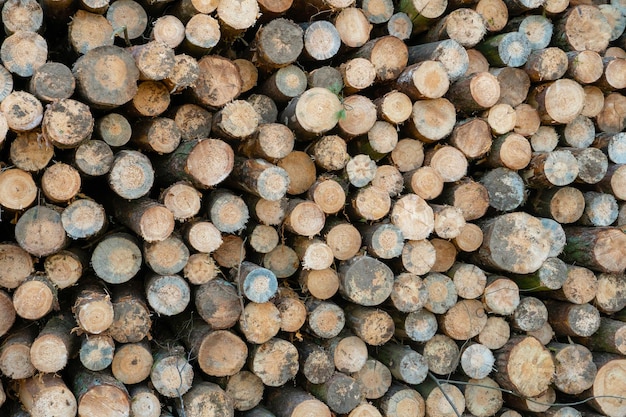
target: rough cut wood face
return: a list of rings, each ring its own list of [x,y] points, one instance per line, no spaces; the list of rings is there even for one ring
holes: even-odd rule
[[[80,0],[6,0],[0,13],[5,34],[0,44],[0,415],[12,417],[355,417],[566,416],[595,415],[626,417],[626,8],[622,2],[569,2],[562,0]]]

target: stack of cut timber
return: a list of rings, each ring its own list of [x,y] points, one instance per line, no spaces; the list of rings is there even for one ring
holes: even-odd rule
[[[622,0],[99,0],[2,0],[0,87],[0,415],[14,417],[353,417],[626,416],[626,3]]]

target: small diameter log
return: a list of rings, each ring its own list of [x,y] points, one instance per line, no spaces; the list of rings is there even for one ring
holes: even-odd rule
[[[154,182],[154,171],[150,159],[140,152],[133,150],[121,150],[116,154],[108,174],[108,181],[109,185],[114,192],[121,197],[127,199],[136,199],[146,195],[150,190]]]
[[[339,288],[339,278],[337,272],[331,268],[320,270],[302,270],[299,277],[299,282],[303,292],[311,294],[314,297],[321,300],[326,300],[335,295]]]
[[[256,131],[259,122],[257,113],[252,105],[246,101],[242,100],[235,100],[228,103],[214,114],[212,121],[212,130],[214,134],[221,138],[228,140],[241,140],[251,135]]]
[[[277,282],[276,275],[270,270],[259,266],[248,261],[243,261],[234,276],[242,294],[251,301],[258,303],[265,303],[276,294],[277,288]]]
[[[435,261],[434,265],[431,267],[431,271],[436,272],[444,272],[450,269],[454,263],[456,259],[457,253],[457,249],[451,241],[439,238],[434,238],[430,240],[430,241],[435,250],[436,254]]]
[[[457,247],[458,250],[465,252],[472,252],[478,249],[482,245],[483,239],[483,235],[482,231],[480,227],[474,224],[470,223],[466,223],[458,236],[453,240],[453,244]]]
[[[437,320],[435,315],[426,309],[420,309],[411,312],[406,315],[393,313],[393,317],[395,325],[395,337],[408,338],[411,340],[422,343],[431,339],[435,334],[438,328]]]
[[[575,81],[567,79],[562,79],[555,81],[542,84],[538,86],[530,92],[528,102],[530,104],[537,109],[541,117],[542,122],[549,124],[563,124],[572,122],[582,111],[584,104],[585,95],[582,87]],[[568,102],[569,104],[566,109],[559,103]]]
[[[348,374],[360,370],[364,365],[368,357],[368,348],[364,341],[360,338],[347,331],[343,331],[337,336],[328,340],[325,346],[327,350],[333,359],[334,364],[337,371]],[[333,375],[329,380],[335,376]]]
[[[37,273],[30,276],[17,287],[13,294],[13,305],[18,316],[28,320],[37,320],[42,318],[53,310],[58,310],[59,306],[57,297],[58,293],[57,289],[53,285],[46,276]]]
[[[421,351],[428,365],[428,369],[432,372],[438,375],[444,375],[452,373],[459,366],[460,356],[460,350],[453,339],[443,334],[437,334],[425,343]]]
[[[552,342],[547,347],[554,352],[555,371],[554,385],[560,391],[567,394],[574,395],[580,394],[591,387],[597,372],[596,364],[593,361],[592,353],[584,346],[572,343],[568,344]]]
[[[399,171],[403,173],[414,170],[422,166],[424,159],[424,144],[422,141],[409,138],[405,138],[399,140],[396,146],[390,155],[391,162],[397,167]]]
[[[151,34],[151,39],[163,43],[171,48],[175,48],[181,44],[185,38],[185,27],[179,18],[173,15],[165,15],[158,18],[154,23]]]
[[[532,332],[540,330],[548,320],[548,311],[544,303],[540,300],[534,297],[521,297],[520,301],[512,316],[512,327],[517,330],[528,332]]]
[[[376,108],[371,99],[359,94],[353,94],[345,99],[343,102],[345,109],[345,115],[339,120],[338,124],[339,128],[344,135],[341,135],[347,139],[368,134],[376,122]],[[353,143],[355,151],[357,149],[362,153],[370,154],[374,151],[366,146],[367,142],[357,145]],[[371,145],[375,148],[375,144]]]
[[[596,398],[589,402],[593,408],[602,414],[616,416],[621,415],[625,409],[624,401],[621,397],[624,390],[624,376],[626,376],[626,362],[623,357],[609,354],[596,354],[593,359],[598,368],[598,372],[595,378],[592,386],[585,394]]]
[[[108,46],[112,46],[114,42],[114,35],[112,26],[105,16],[84,10],[78,10],[73,15],[71,19],[68,23],[68,33],[69,43],[75,53],[84,54],[97,47]]]
[[[476,45],[484,37],[486,30],[486,26],[482,16],[474,10],[467,8],[460,8],[454,10],[438,21],[428,32],[426,36],[427,40],[431,42],[449,38],[456,41],[466,48],[470,48]]]
[[[530,143],[525,137],[517,133],[509,133],[495,139],[487,162],[492,166],[496,167],[501,166],[514,170],[519,170],[525,168],[530,163],[532,155],[532,151]]]
[[[401,124],[410,117],[412,106],[411,98],[406,94],[400,91],[394,90],[376,99],[374,103],[377,107],[378,118],[386,121],[395,125]]]
[[[197,215],[201,208],[201,202],[202,194],[188,182],[184,181],[180,181],[171,185],[162,191],[158,201],[171,211],[175,219],[181,221],[187,220]]]
[[[263,398],[264,390],[264,386],[260,378],[248,371],[241,371],[229,378],[226,384],[225,389],[227,395],[233,399],[233,409],[240,411],[246,411],[252,409],[258,405]]]
[[[103,286],[95,284],[89,283],[81,287],[76,296],[72,309],[76,323],[79,326],[80,330],[90,334],[99,334],[107,330],[113,322],[114,312],[110,297]]]
[[[548,47],[550,48],[535,49],[529,56],[524,68],[532,82],[554,81],[559,79],[564,75],[568,67],[568,59],[566,53],[557,47]]]
[[[558,144],[559,140],[559,136],[555,128],[551,126],[540,126],[535,133],[531,135],[530,140],[531,145],[534,152],[550,152],[554,150]]]
[[[508,323],[504,318],[495,316],[488,317],[486,325],[476,338],[478,342],[492,350],[496,350],[504,346],[510,337],[510,328]]]
[[[550,152],[540,152],[533,154],[529,164],[522,174],[525,182],[531,187],[538,188],[570,185],[578,176],[579,171],[577,159],[570,151],[563,149]]]
[[[169,117],[173,119],[181,134],[182,140],[186,141],[210,137],[212,122],[212,114],[205,109],[195,104],[187,103],[180,106],[176,107],[170,112],[168,112]]]
[[[589,50],[597,52],[602,52],[607,48],[611,34],[611,28],[607,20],[598,7],[590,4],[579,4],[569,8],[555,24],[555,44],[567,51],[578,51]]]
[[[169,316],[178,314],[185,310],[191,299],[189,284],[180,276],[175,274],[169,274],[163,275],[153,274],[146,278],[145,286],[146,298],[152,309],[160,315]]]
[[[579,267],[571,267],[567,265],[561,260],[555,257],[549,257],[539,269],[533,273],[529,274],[514,276],[515,281],[519,288],[529,291],[540,291],[559,290],[567,280],[570,268],[581,268]]]
[[[434,229],[434,216],[432,208],[427,204],[425,200],[415,194],[407,194],[397,200],[391,211],[390,217],[391,223],[398,227],[401,231],[404,238],[410,240],[422,240],[429,236]]]
[[[263,344],[257,346],[251,351],[249,359],[249,369],[262,380],[266,386],[275,387],[283,385],[297,374],[299,367],[297,349],[293,344],[283,339],[277,338],[273,338]]]
[[[295,97],[299,96],[307,89],[307,78],[305,72],[296,65],[289,65],[279,69],[270,76],[263,84],[259,90],[276,102],[282,104],[287,102]]]
[[[39,257],[50,255],[66,247],[69,242],[62,225],[60,212],[53,206],[36,206],[29,209],[21,215],[15,226],[15,239],[21,247],[34,256]]]
[[[189,257],[189,250],[180,237],[172,235],[162,241],[150,242],[144,242],[143,250],[144,260],[151,270],[160,275],[176,274],[182,270],[187,262]]]
[[[154,353],[154,363],[150,371],[150,381],[158,393],[169,398],[177,398],[189,391],[192,387],[194,375],[194,369],[188,361],[187,355],[183,347],[175,344],[166,348],[162,348]]]
[[[489,108],[496,104],[500,97],[500,86],[497,77],[487,72],[479,72],[471,75],[462,77],[451,84],[446,96],[454,105],[457,109],[466,113],[470,113]]]
[[[234,410],[233,399],[218,385],[210,382],[202,381],[193,386],[182,398],[182,401],[176,402],[177,414],[185,413],[186,416],[191,417],[211,416],[214,417],[226,417],[233,416]]]
[[[240,94],[242,85],[242,80],[236,65],[228,59],[217,55],[206,55],[198,61],[199,71],[199,75],[194,86],[192,88],[192,93],[201,105],[210,108],[220,108],[235,98]]]
[[[222,377],[234,375],[240,371],[245,364],[246,359],[248,355],[248,348],[243,340],[232,332],[227,330],[213,330],[210,325],[205,323],[198,319],[186,323],[182,323],[183,328],[182,339],[188,349],[196,358],[198,367],[207,375],[217,377]]]
[[[295,138],[294,133],[285,126],[278,123],[261,123],[258,127],[254,135],[245,142],[242,147],[242,152],[247,156],[251,158],[262,158],[272,162],[287,157],[293,150]]]
[[[493,367],[495,363],[495,358],[492,351],[487,346],[477,343],[473,343],[463,350],[460,362],[462,370],[468,377],[478,379],[486,378],[493,371]]]
[[[42,122],[42,133],[44,138],[49,141],[58,148],[75,148],[91,136],[93,129],[94,120],[87,105],[72,99],[56,100],[46,108]]]
[[[460,262],[455,262],[445,273],[452,278],[458,296],[465,299],[474,299],[479,297],[483,294],[487,281],[485,273],[478,267],[474,265]]]
[[[198,287],[195,293],[195,305],[199,315],[210,325],[215,329],[226,329],[231,327],[237,322],[242,311],[241,300],[234,285],[220,278],[216,278]]]
[[[263,256],[263,267],[267,268],[279,278],[287,278],[293,275],[297,270],[299,266],[299,259],[295,251],[291,247],[281,244],[276,246],[273,250]]]
[[[343,169],[346,165],[350,158],[347,152],[347,145],[344,139],[337,135],[327,135],[329,136],[324,136],[310,147],[308,151],[313,158],[317,167],[327,171],[335,171]]]
[[[19,211],[31,206],[37,196],[38,188],[30,173],[18,168],[12,168],[4,170],[0,174],[0,206],[11,211]],[[80,178],[78,182],[80,186]]]
[[[394,165],[379,165],[376,170],[375,176],[372,180],[371,184],[376,187],[380,188],[386,192],[391,197],[397,197],[402,192],[404,187],[402,174],[400,172]]]
[[[48,46],[46,40],[40,35],[33,31],[23,30],[19,30],[6,38],[3,42],[0,51],[0,56],[5,67],[9,71],[21,77],[31,77],[36,69],[42,66],[46,62],[48,54]]]
[[[158,417],[161,415],[162,407],[157,393],[145,383],[131,387],[129,390],[131,401],[131,407],[130,414],[136,417]]]
[[[626,299],[622,296],[626,290],[626,283],[620,278],[621,274],[602,273],[597,276],[598,284],[594,303],[600,311],[610,314],[618,312],[626,306]]]
[[[596,271],[607,272],[623,272],[626,265],[622,254],[622,250],[625,238],[623,233],[618,229],[610,227],[570,227],[565,229],[567,237],[567,243],[564,249],[563,258],[566,262],[576,262],[576,264],[589,268]]]
[[[338,335],[345,325],[345,312],[338,305],[331,301],[311,300],[306,303],[308,312],[308,316],[307,320],[308,328],[315,336],[326,339],[332,338]]]
[[[68,417],[75,416],[77,412],[77,400],[71,390],[69,389],[60,376],[51,374],[44,374],[20,380],[19,385],[17,388],[20,401],[24,409],[33,417],[41,417],[49,415],[53,415],[61,417]]]
[[[369,155],[363,154],[359,154],[349,159],[345,168],[345,172],[351,185],[358,188],[362,188],[371,182],[375,176],[377,167],[375,161],[371,159]]]
[[[218,139],[198,139],[184,142],[171,154],[157,164],[157,174],[164,182],[171,183],[181,180],[188,180],[195,186],[202,189],[216,185],[223,181],[233,171],[234,161],[234,152],[228,144]]]
[[[14,331],[6,336],[0,349],[0,371],[7,377],[13,380],[21,380],[29,378],[35,374],[36,370],[30,360],[30,348],[37,334],[37,329],[32,326],[28,326]]]
[[[395,329],[393,319],[389,314],[382,310],[375,308],[366,307],[357,305],[350,305],[345,308],[346,316],[346,323],[356,336],[366,343],[371,346],[379,346],[388,342],[394,334]]]
[[[447,98],[438,98],[436,99],[414,101],[412,114],[408,121],[407,130],[411,135],[427,143],[439,141],[451,133],[456,122],[456,113],[454,105]]]
[[[120,222],[128,227],[147,242],[163,241],[169,237],[173,230],[175,221],[172,213],[163,205],[154,200],[145,197],[134,200],[127,200],[116,198],[113,203],[113,207],[114,215]]]
[[[570,187],[559,187],[546,190],[541,190],[532,200],[533,208],[538,215],[553,219],[562,224],[566,224],[575,222],[582,216],[585,206],[584,196],[582,192],[576,188]]]
[[[302,236],[296,236],[293,247],[301,261],[303,269],[324,270],[331,267],[334,260],[334,256],[331,248],[324,242],[319,239],[312,239]]]
[[[499,385],[492,379],[488,377],[482,378],[473,378],[468,381],[468,386],[465,387],[464,392],[466,409],[472,414],[479,417],[485,417],[493,415],[500,411],[504,402],[502,396]]]
[[[306,306],[303,300],[300,299],[299,295],[291,290],[283,289],[284,290],[279,292],[278,297],[273,300],[273,302],[278,309],[280,316],[280,329],[285,332],[293,333],[299,331],[305,323],[307,313]]]
[[[365,306],[372,306],[380,304],[390,295],[393,283],[393,274],[390,268],[381,262],[373,258],[366,256],[358,256],[341,264],[339,269],[340,287],[339,291],[345,298],[357,304]]]
[[[353,378],[337,371],[331,378],[322,384],[316,385],[311,385],[307,386],[307,390],[319,399],[323,401],[333,411],[345,414],[353,410],[361,401],[362,397],[361,388],[358,382]]]
[[[576,340],[588,348],[594,351],[614,353],[623,355],[626,350],[626,323],[618,320],[613,320],[609,318],[601,317],[600,320],[600,326],[594,334],[584,338],[577,338]]]
[[[591,191],[584,193],[585,201],[585,209],[582,216],[579,220],[582,225],[602,227],[611,225],[617,220],[618,214],[618,207],[616,199],[612,194],[600,193]]]
[[[465,220],[462,211],[458,207],[443,205],[431,205],[434,215],[434,233],[442,239],[452,239],[459,235],[461,230],[465,225]]]
[[[219,268],[210,254],[206,253],[195,253],[189,257],[189,259],[183,270],[183,275],[187,281],[195,285],[201,285],[208,282],[217,277],[219,270]]]
[[[48,62],[35,70],[29,82],[29,90],[38,98],[43,101],[50,102],[57,100],[69,99],[73,95],[75,87],[75,80],[71,71],[66,65],[55,62]]]
[[[61,222],[65,231],[70,238],[75,239],[87,239],[98,235],[105,230],[108,223],[104,207],[94,201],[85,199],[78,199],[68,205],[61,214]]]
[[[491,65],[498,67],[521,67],[526,63],[531,51],[530,44],[525,34],[516,31],[514,32],[502,33],[487,39],[475,46],[487,59]]]
[[[515,108],[525,101],[530,87],[530,80],[527,73],[520,68],[505,67],[503,68],[491,68],[489,72],[496,76],[500,85],[501,96],[499,102],[500,103],[508,104]]]
[[[537,132],[540,127],[541,119],[537,109],[529,104],[522,103],[515,108],[516,114],[516,124],[514,131],[524,136],[531,136]]]
[[[232,233],[243,229],[248,221],[249,215],[248,209],[243,199],[226,189],[213,190],[209,197],[207,204],[207,212],[213,225],[220,231],[224,233]]]
[[[149,377],[153,366],[153,358],[150,345],[147,339],[139,342],[123,344],[116,348],[111,366],[111,371],[114,377],[121,382],[127,385],[139,383],[143,381]]]
[[[404,244],[404,238],[400,229],[395,225],[388,223],[380,223],[378,224],[362,226],[359,230],[363,239],[363,243],[367,246],[368,252],[373,256],[380,259],[391,259],[401,255]]]
[[[112,296],[112,300],[114,312],[114,318],[113,322],[107,331],[115,341],[119,343],[136,343],[148,336],[152,324],[151,313],[146,304],[145,299],[139,290],[128,283],[128,285],[116,286]]]
[[[545,392],[552,381],[555,370],[555,364],[551,354],[536,338],[528,336],[517,336],[510,339],[504,347],[496,353],[496,364],[498,371],[495,375],[496,380],[501,387],[511,390],[525,397],[535,397]],[[533,370],[532,375],[525,371],[529,365]]]
[[[246,250],[243,239],[238,236],[231,234],[223,235],[223,242],[213,254],[213,258],[219,266],[230,268],[236,267],[246,255]]]
[[[337,123],[339,119],[339,115],[343,107],[337,96],[329,90],[319,87],[315,87],[307,90],[300,96],[292,99],[280,116],[280,120],[297,133],[307,137],[323,133],[333,128]]]
[[[251,230],[249,244],[255,252],[265,254],[270,252],[279,244],[279,236],[277,231],[274,227],[260,224],[257,224],[251,227],[249,225],[249,230]],[[221,234],[220,239],[221,241]]]
[[[37,370],[44,373],[53,373],[61,371],[67,365],[70,358],[74,355],[77,348],[77,338],[71,331],[74,325],[74,323],[70,316],[60,316],[51,317],[35,339],[30,348],[30,361]]]
[[[43,118],[44,109],[41,102],[33,95],[24,91],[13,91],[6,97],[0,105],[0,109],[4,114],[8,128],[17,132],[23,132],[31,130],[39,126]]]
[[[623,144],[626,139],[626,135],[622,133],[614,134],[609,134],[605,133],[597,135],[592,145],[593,147],[601,149],[608,157],[610,161],[616,164],[622,164],[626,162],[626,157],[623,151]]]
[[[398,417],[406,415],[417,416],[425,416],[425,402],[421,395],[415,390],[399,383],[394,382],[383,396],[377,403],[377,407],[385,416],[394,417]]]
[[[517,122],[517,116],[515,110],[509,104],[503,103],[497,103],[489,109],[483,114],[491,130],[495,134],[505,134],[513,130]],[[501,92],[500,96],[502,96]]]
[[[513,313],[519,304],[520,300],[519,288],[515,282],[505,277],[499,276],[488,276],[488,283],[482,297],[484,303],[487,311],[497,314],[506,316],[513,314]]]
[[[486,324],[487,320],[487,316],[485,311],[481,302],[477,300],[459,300],[456,304],[446,311],[440,319],[440,327],[444,334],[456,340],[468,340],[478,335],[482,330]],[[430,285],[429,290],[433,287]]]
[[[97,276],[107,283],[117,284],[125,282],[129,280],[137,274],[141,266],[142,256],[136,240],[133,236],[123,233],[119,233],[109,235],[99,242],[92,252],[91,260],[91,264]]]
[[[191,55],[196,56],[201,56],[208,53],[217,45],[220,40],[221,36],[219,21],[212,16],[200,13],[193,16],[185,25],[182,34],[182,48]]]
[[[426,379],[428,371],[428,365],[425,357],[412,349],[408,346],[392,343],[386,343],[378,348],[376,354],[376,359],[388,367],[394,377],[403,382],[410,384],[420,384]]]
[[[342,77],[342,83],[344,86],[344,91],[348,92],[352,94],[369,87],[374,83],[376,75],[375,69],[372,63],[365,58],[356,57],[344,63],[339,67]]]
[[[331,412],[326,404],[319,400],[309,393],[300,388],[286,386],[281,388],[269,391],[266,402],[267,406],[276,417],[301,417],[309,415],[313,415],[321,417],[331,417]]]
[[[589,337],[596,332],[600,325],[600,315],[597,309],[593,306],[589,304],[574,304],[546,299],[545,303],[549,313],[549,322],[557,335]]]
[[[598,282],[593,272],[586,268],[580,266],[568,265],[564,280],[560,288],[551,294],[552,298],[576,304],[582,304],[591,302],[596,295],[598,287]]]
[[[115,343],[112,337],[108,335],[89,335],[83,337],[79,351],[79,358],[82,365],[87,369],[94,371],[99,371],[103,370],[111,365],[113,359],[115,347]]]
[[[430,272],[424,279],[424,285],[429,295],[424,307],[428,310],[436,314],[443,314],[456,304],[458,298],[455,287],[452,280],[448,277],[440,273]]]
[[[376,76],[377,80],[382,82],[395,80],[407,65],[408,59],[408,51],[407,47],[403,41],[394,36],[384,36],[379,38],[373,39],[364,44],[353,56],[368,59],[373,65],[376,72]]]
[[[319,20],[304,26],[304,41],[303,50],[308,58],[317,61],[324,61],[333,57],[337,54],[341,45],[341,41],[340,34],[332,23],[324,20]]]
[[[315,384],[321,384],[328,380],[335,372],[335,368],[332,356],[323,347],[316,343],[306,339],[294,345],[298,348],[299,362],[299,370],[310,383]]]
[[[449,143],[458,149],[470,160],[482,158],[488,153],[491,148],[492,142],[492,137],[488,123],[481,119],[475,118],[460,121],[456,124],[449,139]]]
[[[408,48],[409,54],[408,64],[412,64],[423,61],[430,60],[440,61],[444,66],[448,75],[449,80],[452,82],[456,80],[466,73],[469,63],[469,59],[466,50],[457,42],[451,39],[441,41],[412,46]]]
[[[363,395],[367,400],[376,399],[380,398],[388,391],[392,384],[392,374],[386,366],[380,362],[370,357],[365,363],[365,365],[357,372],[350,375],[359,382],[361,386]]]
[[[132,143],[136,148],[150,152],[155,152],[159,154],[166,154],[175,151],[179,144],[181,139],[181,134],[173,119],[161,117],[156,117],[165,109],[159,109],[153,112],[152,109],[144,109],[146,113],[153,113],[142,115],[148,117],[153,117],[152,119],[139,121],[133,127],[133,133],[131,139]],[[151,105],[158,106],[158,99],[151,95],[150,97]],[[135,100],[140,100],[139,96],[143,85],[149,82],[145,82],[140,85],[140,92],[135,96]],[[166,108],[169,103],[164,103]],[[134,102],[135,106],[139,103]]]
[[[602,109],[596,114],[596,120],[600,131],[614,134],[622,131],[626,125],[623,120],[624,114],[626,114],[626,97],[618,93],[610,93],[605,99]],[[597,105],[600,106],[599,99]]]
[[[114,155],[110,147],[106,142],[99,140],[87,140],[77,147],[74,156],[74,163],[77,169],[88,178],[93,177],[102,176],[109,173],[113,165]]]

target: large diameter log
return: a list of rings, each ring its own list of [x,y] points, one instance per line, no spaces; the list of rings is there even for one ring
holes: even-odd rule
[[[113,108],[121,105],[131,100],[137,91],[137,82],[139,78],[139,72],[130,53],[117,46],[101,46],[91,50],[77,60],[73,67],[73,72],[76,79],[77,89],[84,98],[98,108]],[[113,80],[111,74],[116,74]]]
[[[531,273],[540,268],[549,253],[550,241],[545,232],[545,228],[539,219],[523,212],[517,212],[499,216],[485,222],[482,227],[484,235],[483,244],[475,256],[479,263],[494,268],[515,273]]]
[[[51,415],[62,417],[72,417],[76,415],[77,411],[77,401],[74,395],[64,382],[60,376],[49,374],[42,374],[42,375],[20,380],[18,391],[20,400],[23,406],[31,417],[41,417]]]
[[[594,356],[594,361],[598,368],[598,372],[591,388],[587,391],[586,395],[596,397],[589,402],[592,407],[601,413],[608,416],[615,417],[626,414],[626,404],[623,398],[623,393],[626,388],[624,385],[626,380],[626,361],[622,355],[598,354]]]
[[[607,48],[611,34],[611,28],[606,18],[597,6],[589,4],[578,4],[568,10],[558,21],[555,28],[554,43],[567,51],[578,51],[589,50],[597,52],[602,52]]]
[[[555,365],[551,354],[536,338],[528,336],[518,336],[510,339],[507,343],[497,354],[496,365],[498,369],[496,379],[500,386],[514,391],[525,397],[535,397],[545,392],[552,381],[555,370]],[[532,368],[532,372],[528,371]]]

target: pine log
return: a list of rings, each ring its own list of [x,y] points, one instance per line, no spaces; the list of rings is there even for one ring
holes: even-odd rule
[[[487,323],[477,337],[478,342],[492,350],[496,350],[504,346],[510,337],[510,328],[508,322],[504,320],[504,318],[496,316],[489,316],[487,319]]]
[[[76,149],[74,156],[74,165],[87,179],[92,177],[103,176],[109,173],[113,165],[114,158],[114,154],[110,147],[106,142],[99,140],[87,140],[80,144]]]
[[[626,350],[626,340],[624,336],[626,329],[626,323],[618,320],[613,320],[609,318],[601,317],[600,320],[600,325],[597,331],[593,334],[587,337],[581,338],[577,338],[577,341],[593,351],[614,353],[623,355]]]
[[[331,378],[322,384],[316,385],[310,385],[307,387],[309,392],[321,400],[333,411],[344,414],[348,413],[358,405],[361,401],[361,388],[358,382],[353,378],[340,372],[336,372]]]
[[[412,105],[410,97],[401,91],[393,90],[378,98],[374,102],[376,105],[379,118],[395,125],[401,124],[409,118],[412,109]]]
[[[582,227],[571,227],[565,229],[567,236],[567,243],[564,249],[564,260],[576,263],[594,270],[605,272],[623,272],[625,265],[622,265],[620,253],[622,245],[623,234],[617,229],[609,227],[598,227],[594,228]],[[585,248],[584,252],[581,249],[583,244]]]
[[[182,398],[177,404],[178,414],[182,411],[188,417],[232,417],[234,414],[234,408],[233,401],[219,385],[210,382],[202,381],[193,386]]]
[[[610,314],[618,312],[626,306],[626,301],[623,296],[626,287],[621,279],[622,274],[602,273],[597,275],[597,289],[594,303],[600,311]]]
[[[277,296],[273,301],[279,311],[280,319],[280,329],[285,332],[289,332],[294,333],[299,331],[304,325],[306,321],[307,310],[304,301],[300,299],[300,296],[292,290],[286,288],[282,288]]]
[[[514,329],[529,332],[537,331],[543,327],[548,320],[548,311],[544,303],[536,297],[521,297],[518,305],[512,315],[512,325]]]
[[[520,300],[519,288],[514,281],[502,276],[493,275],[488,277],[488,281],[483,294],[482,298],[486,308],[490,312],[501,315],[512,315],[519,304]]]
[[[79,358],[82,365],[87,369],[93,371],[100,371],[110,366],[113,360],[115,347],[115,342],[111,336],[105,334],[103,335],[88,335],[83,337],[79,351]]]
[[[361,385],[363,396],[367,399],[377,399],[382,397],[389,389],[392,383],[392,376],[390,371],[385,365],[373,358],[369,358],[358,372],[352,374],[352,377],[356,379]]]
[[[534,152],[550,152],[554,150],[558,144],[559,136],[555,128],[551,126],[540,126],[535,133],[531,135],[530,140],[531,145]]]
[[[299,370],[310,383],[315,384],[321,384],[328,380],[333,374],[335,370],[333,359],[329,352],[323,347],[310,340],[304,339],[295,345],[298,349],[299,365]]]
[[[611,416],[617,416],[623,414],[625,406],[624,401],[621,397],[623,390],[626,361],[624,361],[623,356],[617,356],[609,354],[595,354],[594,358],[598,371],[591,387],[586,393],[586,395],[595,397],[589,403],[594,409],[603,414]]]
[[[469,378],[480,379],[486,378],[492,372],[495,362],[495,358],[492,351],[484,345],[478,343],[474,343],[462,350],[460,364],[463,371]]]
[[[27,326],[13,331],[6,336],[0,349],[0,371],[7,377],[13,380],[23,380],[31,377],[35,374],[36,370],[30,359],[30,349],[37,334],[37,329],[33,326]]]
[[[394,343],[388,343],[377,348],[376,359],[388,367],[394,377],[399,380],[409,384],[419,384],[425,380],[429,368],[425,357],[412,349],[408,346]]]
[[[339,278],[337,272],[331,268],[320,270],[302,270],[299,276],[299,282],[303,292],[311,294],[314,297],[321,300],[327,300],[336,294],[339,288]]]
[[[114,317],[113,322],[107,331],[115,341],[119,343],[136,343],[148,336],[152,325],[151,314],[146,304],[145,299],[138,289],[133,287],[130,283],[126,285],[117,285],[114,290],[112,296],[112,301],[114,313]]]
[[[395,337],[406,338],[421,343],[426,342],[432,338],[438,329],[437,319],[435,315],[426,309],[420,309],[410,312],[406,315],[394,313],[395,333]]]
[[[277,335],[281,327],[281,321],[280,312],[273,302],[265,302],[261,303],[251,302],[245,306],[239,319],[239,329],[248,343],[261,344],[265,343]]]
[[[169,398],[179,398],[190,390],[193,385],[194,372],[193,368],[189,362],[185,350],[181,345],[174,344],[158,350],[154,354],[154,362],[150,371],[150,381],[158,393]]]
[[[61,417],[68,417],[75,416],[77,412],[77,400],[60,376],[49,374],[44,374],[20,380],[18,388],[20,400],[25,410],[33,417],[41,417],[49,415],[53,415]]]
[[[265,385],[272,387],[277,387],[283,385],[289,380],[294,378],[299,369],[298,356],[297,350],[293,344],[283,339],[277,338],[273,338],[263,344],[256,346],[251,352],[249,360],[249,369],[262,380]]]
[[[121,382],[128,385],[142,382],[150,376],[151,369],[153,365],[153,358],[149,341],[145,340],[134,343],[128,343],[118,346],[115,350],[111,366],[111,371],[114,377]]]
[[[478,417],[484,417],[494,415],[499,412],[503,404],[502,394],[499,389],[499,385],[492,379],[488,377],[482,378],[473,378],[468,381],[468,385],[464,390],[465,404],[467,411]]]
[[[606,18],[597,6],[589,4],[579,4],[567,10],[557,22],[555,26],[555,44],[567,51],[578,51],[589,50],[597,52],[602,52],[607,48],[611,34],[611,29]]]
[[[552,381],[555,370],[554,361],[549,351],[534,337],[524,336],[517,336],[511,338],[503,348],[497,352],[496,365],[498,370],[496,374],[496,380],[501,387],[512,390],[525,397],[535,397],[545,392]],[[534,371],[531,376],[525,370],[530,363]]]
[[[198,287],[195,293],[195,306],[200,316],[215,329],[226,329],[232,327],[237,321],[242,311],[240,300],[236,287],[230,283],[220,278],[216,278]]]
[[[162,407],[158,396],[151,387],[145,384],[141,384],[132,387],[129,389],[129,393],[131,400],[131,407],[130,411],[131,415],[138,417],[160,417]]]
[[[397,382],[393,382],[390,388],[385,394],[377,403],[379,410],[387,416],[392,417],[398,417],[406,415],[420,417],[425,415],[425,402],[421,395],[414,389],[408,387]]]
[[[330,410],[326,404],[304,390],[300,388],[286,386],[282,388],[269,391],[267,399],[267,406],[273,412],[276,417],[303,417],[309,415],[313,415],[321,417],[329,417],[332,415]]]
[[[310,299],[306,303],[308,314],[307,321],[308,329],[316,336],[325,339],[329,339],[338,335],[344,327],[345,323],[345,312],[336,304],[332,301],[325,301]]]
[[[484,120],[477,118],[471,118],[457,123],[454,128],[449,139],[450,144],[457,148],[470,160],[479,159],[485,156],[491,148],[492,144],[492,139],[489,125]]]

